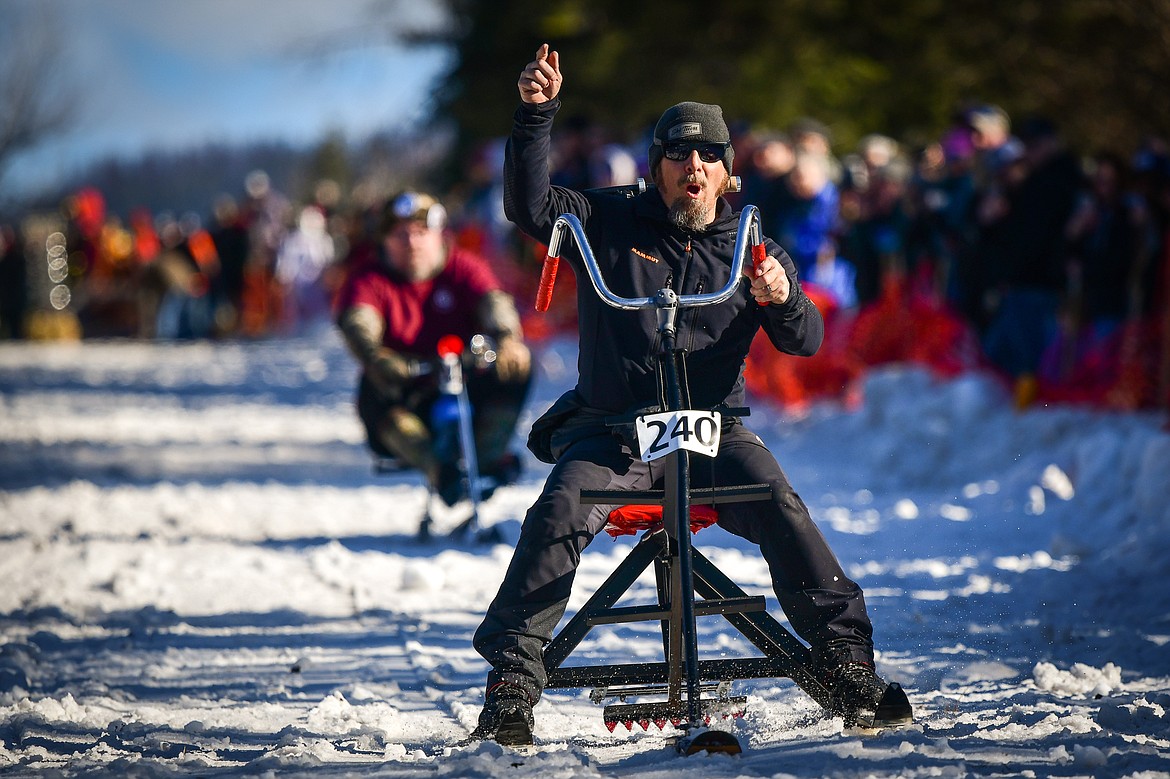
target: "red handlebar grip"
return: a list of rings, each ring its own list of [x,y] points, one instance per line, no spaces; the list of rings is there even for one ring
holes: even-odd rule
[[[767,256],[767,252],[765,244],[763,242],[751,245],[751,253],[753,261],[753,272],[757,267]],[[768,302],[762,300],[757,303],[762,306],[768,305]]]
[[[550,305],[560,258],[556,256],[548,255],[543,262],[541,278],[539,283],[535,307],[538,312],[546,312]]]
[[[758,244],[751,245],[751,251],[753,262],[753,267],[757,266],[761,262],[767,257],[766,245],[763,243]]]

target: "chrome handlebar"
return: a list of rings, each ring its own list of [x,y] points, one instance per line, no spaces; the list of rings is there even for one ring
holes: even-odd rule
[[[614,308],[630,310],[675,306],[682,308],[712,305],[726,301],[736,293],[744,272],[744,264],[749,244],[754,263],[763,259],[763,240],[758,208],[749,204],[741,211],[733,256],[732,271],[725,287],[717,292],[676,296],[671,290],[661,290],[655,296],[636,298],[621,297],[612,292],[606,284],[579,219],[573,214],[562,214],[553,225],[546,262],[559,259],[566,232],[572,235],[582,256],[593,287],[600,298]]]

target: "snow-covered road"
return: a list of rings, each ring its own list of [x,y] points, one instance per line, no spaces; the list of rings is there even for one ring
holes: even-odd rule
[[[994,381],[976,375],[943,384],[912,368],[887,368],[868,378],[860,411],[818,406],[799,419],[758,401],[748,422],[773,448],[849,573],[863,585],[877,631],[879,672],[908,688],[919,721],[913,726],[875,735],[846,731],[787,680],[743,681],[736,690],[750,697],[746,717],[726,723],[748,747],[743,755],[677,758],[658,729],[608,732],[586,690],[548,692],[536,710],[538,751],[520,758],[491,744],[455,746],[475,724],[486,667],[469,642],[510,556],[508,545],[420,544],[413,537],[426,493],[415,476],[375,476],[350,404],[355,368],[331,332],[310,339],[251,343],[0,344],[0,774],[25,777],[106,775],[148,777],[235,775],[643,777],[1170,776],[1170,440],[1163,416],[1102,414],[1064,408],[1016,413]],[[713,527],[696,537],[705,554],[780,617],[762,562],[751,547]],[[578,651],[582,662],[657,658],[657,626],[635,624],[592,633]],[[482,515],[511,541],[547,470],[529,457],[525,478],[488,502]],[[571,381],[572,349],[558,342],[540,350],[538,384],[524,426]],[[571,609],[576,609],[630,548],[602,536],[585,555]],[[751,654],[726,621],[700,620],[702,650],[727,656]],[[453,510],[439,517],[448,528],[463,517]],[[630,594],[646,598],[653,588],[648,579]]]

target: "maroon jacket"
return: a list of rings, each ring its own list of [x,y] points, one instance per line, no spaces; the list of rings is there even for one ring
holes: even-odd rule
[[[445,268],[432,280],[413,283],[392,273],[383,259],[365,263],[351,271],[339,291],[334,308],[338,315],[356,305],[370,306],[379,312],[385,323],[382,345],[411,357],[434,358],[439,339],[448,334],[458,335],[466,342],[473,335],[483,330],[478,318],[481,300],[489,292],[501,289],[499,281],[487,263],[475,254],[453,246]]]

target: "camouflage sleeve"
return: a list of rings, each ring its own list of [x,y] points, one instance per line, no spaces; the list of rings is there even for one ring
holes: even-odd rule
[[[370,306],[358,304],[350,307],[342,311],[338,319],[338,325],[348,348],[364,367],[371,364],[382,347],[382,338],[385,328],[385,323],[377,311]]]
[[[520,317],[511,296],[506,292],[499,290],[495,290],[484,296],[479,305],[478,318],[483,328],[500,340],[510,337],[522,339],[523,335]]]

